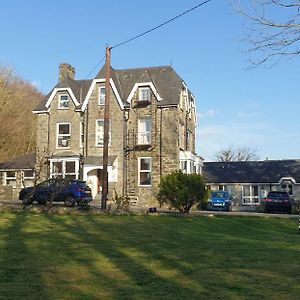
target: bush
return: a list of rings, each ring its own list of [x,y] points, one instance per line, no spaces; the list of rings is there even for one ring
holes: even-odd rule
[[[166,204],[173,208],[178,209],[182,213],[188,213],[193,205],[197,204],[198,202],[198,206],[204,204],[207,198],[207,192],[205,189],[205,184],[203,179],[201,175],[197,174],[184,174],[180,171],[177,171],[162,177],[161,181],[159,185],[159,192],[157,198],[160,204]]]

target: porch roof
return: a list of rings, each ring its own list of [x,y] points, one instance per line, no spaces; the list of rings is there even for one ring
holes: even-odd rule
[[[84,165],[92,165],[96,166],[103,165],[103,156],[88,156],[83,158]],[[108,165],[113,165],[113,164],[117,157],[117,155],[109,155],[108,158]]]

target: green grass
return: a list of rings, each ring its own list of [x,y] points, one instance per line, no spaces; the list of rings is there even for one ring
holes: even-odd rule
[[[297,220],[248,217],[225,217],[127,216],[86,216],[39,214],[27,212],[0,212],[0,299],[184,299],[300,299],[300,236],[297,232]]]

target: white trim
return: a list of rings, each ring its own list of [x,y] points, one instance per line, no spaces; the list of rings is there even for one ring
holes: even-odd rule
[[[45,111],[32,111],[33,114],[45,114],[49,113],[49,110]]]
[[[75,106],[79,106],[80,104],[76,99],[71,88],[55,88],[52,92],[50,96],[45,105],[46,108],[49,108],[52,101],[58,92],[63,92],[67,91],[69,94]]]
[[[68,124],[69,126],[69,130],[70,142],[71,140],[71,123],[69,122],[59,122],[57,123],[56,124],[56,149],[70,149],[70,146],[66,147],[59,147],[58,145],[59,125],[64,125]]]
[[[77,157],[72,157],[64,158],[66,157],[61,157],[59,158],[53,158],[49,159],[50,167],[50,178],[54,178],[52,177],[59,173],[56,173],[54,172],[53,167],[53,163],[56,162],[61,162],[62,164],[62,175],[64,179],[66,175],[75,175],[76,179],[79,179],[79,158]],[[73,173],[66,173],[66,162],[75,162],[75,172]]]
[[[155,87],[152,82],[144,82],[142,83],[135,83],[135,84],[128,97],[127,100],[128,103],[131,103],[131,101],[136,91],[139,87],[147,87],[149,86],[155,96],[158,101],[161,101],[162,99],[158,93]]]
[[[152,157],[138,157],[138,186],[141,187],[151,187],[152,185]],[[140,182],[140,174],[141,170],[140,169],[141,163],[141,159],[149,159],[150,161],[150,170],[144,170],[141,172],[145,173],[149,172],[150,174],[150,185],[141,185]]]
[[[285,180],[290,181],[294,184],[296,184],[296,182],[294,178],[290,177],[282,177],[281,179],[280,177],[279,184],[283,184],[281,183]]]
[[[83,102],[81,109],[82,112],[84,112],[88,104],[89,100],[90,97],[94,89],[96,84],[99,83],[104,83],[105,81],[105,79],[94,79],[90,87],[85,99]],[[122,110],[124,109],[124,106],[121,98],[113,81],[111,77],[110,80],[110,84],[113,91]]]

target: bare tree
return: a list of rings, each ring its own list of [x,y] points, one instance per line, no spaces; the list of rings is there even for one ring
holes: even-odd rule
[[[14,74],[13,70],[7,67],[0,66],[0,135],[0,161],[10,159],[15,156],[21,154],[32,152],[35,150],[36,143],[35,136],[35,120],[32,111],[43,96],[37,89],[28,82],[22,79],[18,76]]]
[[[233,146],[229,146],[228,148],[222,149],[215,154],[215,156],[216,160],[220,162],[237,161],[247,161],[260,159],[257,153],[257,150],[246,146],[234,148]]]
[[[244,17],[246,31],[244,40],[250,47],[246,50],[250,55],[249,59],[252,66],[258,66],[264,64],[270,65],[272,66],[280,61],[279,60],[285,57],[289,59],[298,56],[300,53],[300,0],[257,0],[247,1],[233,0],[236,5],[236,9],[240,15]]]

